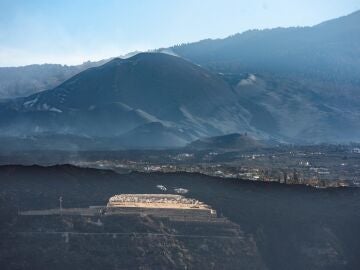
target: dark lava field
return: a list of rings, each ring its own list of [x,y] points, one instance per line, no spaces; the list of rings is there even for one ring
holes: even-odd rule
[[[0,269],[272,269],[276,270],[283,269],[360,269],[360,188],[317,189],[304,186],[290,186],[273,183],[259,183],[216,178],[193,174],[142,174],[138,173],[118,174],[111,171],[80,168],[68,165],[47,167],[33,166],[0,166]],[[149,216],[102,216],[94,218],[79,216],[47,216],[27,217],[18,215],[19,211],[55,208],[59,207],[59,197],[63,196],[63,208],[105,205],[112,195],[124,193],[163,193],[156,185],[168,187],[166,193],[174,193],[175,187],[189,190],[185,197],[198,199],[216,209],[218,216],[229,219],[227,225],[217,226],[191,221],[181,223]]]

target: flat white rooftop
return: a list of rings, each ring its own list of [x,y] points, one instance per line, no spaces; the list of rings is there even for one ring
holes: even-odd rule
[[[180,209],[210,209],[209,206],[197,200],[185,197],[181,195],[167,194],[121,194],[113,196],[109,200],[107,207],[111,208],[118,207],[124,208],[126,207],[149,208],[157,208]]]

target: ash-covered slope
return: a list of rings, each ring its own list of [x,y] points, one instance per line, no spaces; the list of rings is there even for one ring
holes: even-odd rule
[[[320,143],[324,142],[337,143],[347,143],[360,140],[360,107],[358,106],[360,99],[360,87],[355,85],[345,83],[341,84],[322,81],[299,77],[280,77],[275,74],[248,74],[243,77],[240,75],[232,75],[238,78],[237,82],[233,85],[238,96],[238,100],[242,107],[246,109],[251,116],[249,124],[257,129],[289,142],[302,143]]]
[[[360,101],[360,10],[355,13],[310,27],[281,28],[249,31],[231,36],[225,39],[205,40],[195,43],[191,43],[171,48],[174,53],[212,70],[223,74],[225,78],[229,80],[236,90],[241,105],[248,112],[250,125],[268,134],[281,137],[286,141],[312,143],[324,142],[341,143],[360,140],[360,110],[358,105]]]
[[[137,130],[142,133],[142,126],[151,123],[157,123],[156,130],[161,137],[164,132],[168,138],[165,143],[148,141],[143,143],[147,145],[168,146],[182,145],[201,136],[207,136],[232,132],[248,128],[241,116],[241,108],[237,104],[235,92],[223,79],[200,67],[180,58],[164,54],[152,53],[142,53],[127,59],[115,59],[99,67],[89,69],[73,77],[56,88],[38,93],[25,98],[21,98],[3,103],[1,107],[0,131],[2,135],[10,136],[23,135],[36,135],[44,132],[51,133],[74,134],[84,136],[110,137],[126,135],[132,135],[135,139]]]
[[[182,114],[180,111],[174,112],[184,104],[190,109],[205,114],[212,110],[211,105],[218,105],[219,101],[226,102],[232,97],[229,86],[219,78],[189,62],[179,58],[163,54],[149,53],[142,53],[128,59],[115,59],[100,67],[87,70],[75,76],[58,87],[54,89],[29,98],[38,97],[37,103],[31,105],[37,107],[45,102],[49,106],[61,109],[84,109],[95,108],[101,105],[116,102],[120,102],[134,108],[140,108],[152,115],[173,119],[180,116],[174,113]],[[200,97],[211,102],[207,105],[197,106]],[[170,109],[171,115],[168,115]]]

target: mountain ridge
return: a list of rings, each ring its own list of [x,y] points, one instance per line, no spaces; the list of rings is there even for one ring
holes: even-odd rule
[[[290,73],[300,75],[315,76],[327,79],[329,71],[335,80],[351,80],[358,83],[359,73],[353,68],[359,66],[360,61],[358,57],[353,57],[359,54],[360,39],[357,34],[360,30],[360,10],[345,16],[327,21],[311,27],[301,27],[279,28],[260,30],[251,30],[236,34],[223,39],[208,39],[197,42],[175,46],[167,48],[176,54],[208,68],[219,70],[224,69],[235,71],[258,72],[279,72],[283,74]]]

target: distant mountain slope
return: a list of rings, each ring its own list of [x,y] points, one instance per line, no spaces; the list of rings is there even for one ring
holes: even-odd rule
[[[89,68],[100,66],[108,62],[113,58],[96,61],[88,61],[78,65],[43,64],[37,64],[15,67],[0,67],[0,99],[6,99],[27,96],[38,92],[56,87],[68,79],[81,72]],[[119,57],[125,59],[138,54],[138,50],[121,56]]]
[[[11,98],[25,96],[44,90],[53,88],[82,71],[92,67],[100,66],[109,60],[102,60],[97,62],[86,62],[80,65],[72,66],[53,64],[31,65],[19,67],[0,67],[0,98]]]
[[[234,87],[238,97],[239,103],[247,111],[249,124],[258,130],[274,136],[282,137],[285,141],[302,142],[347,142],[360,140],[360,67],[360,11],[347,16],[322,23],[313,27],[283,28],[249,31],[223,39],[208,40],[172,47],[167,50],[220,74]]]
[[[204,40],[199,42],[186,44],[170,48],[174,53],[199,64],[219,70],[245,71],[250,73],[275,72],[281,74],[304,75],[334,81],[334,80],[359,82],[360,74],[360,10],[347,16],[322,23],[313,27],[281,28],[262,30],[254,30],[234,35],[224,39]]]
[[[358,106],[360,99],[360,87],[345,83],[339,84],[324,81],[292,76],[279,77],[275,74],[249,74],[243,77],[238,74],[238,83],[234,85],[240,105],[251,115],[249,124],[273,136],[279,135],[286,141],[292,141],[296,143],[346,142],[353,141],[359,141],[360,137],[360,107]]]
[[[26,135],[37,136],[42,133],[71,134],[83,136],[104,137],[118,137],[130,145],[149,146],[179,146],[202,136],[210,136],[245,130],[249,128],[243,118],[241,112],[241,108],[237,103],[237,96],[231,87],[220,77],[208,71],[181,58],[164,54],[152,53],[142,53],[127,59],[115,59],[99,67],[89,69],[75,76],[53,89],[41,92],[24,98],[20,98],[5,102],[0,107],[0,133],[4,136],[22,136]]]

